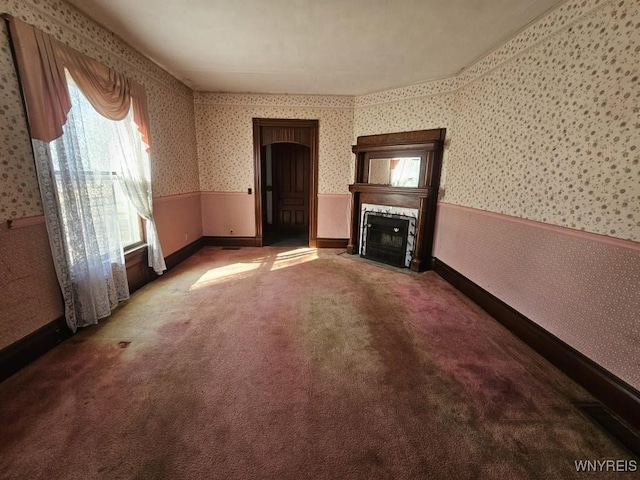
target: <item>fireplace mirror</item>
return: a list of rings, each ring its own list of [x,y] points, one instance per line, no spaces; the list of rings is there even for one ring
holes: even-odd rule
[[[418,187],[420,178],[421,162],[421,157],[396,157],[392,158],[369,158],[369,169],[368,184],[385,185],[396,187]]]

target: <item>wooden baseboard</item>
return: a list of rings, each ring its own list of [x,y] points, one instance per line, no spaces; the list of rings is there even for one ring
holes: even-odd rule
[[[346,249],[348,242],[347,238],[343,239],[339,238],[316,238],[316,248],[329,248]]]
[[[433,263],[434,271],[468,297],[545,358],[584,388],[603,404],[634,428],[640,431],[640,392],[537,324],[435,257]]]
[[[205,244],[204,236],[200,238],[165,257],[165,262],[167,269],[167,271],[170,270],[178,265],[201,249]]]
[[[204,245],[207,246],[221,246],[244,247],[252,247],[257,246],[257,241],[256,237],[247,237],[225,236],[207,236],[203,237]]]
[[[203,238],[204,246],[245,247],[252,247],[259,246],[259,240],[255,237],[220,236],[208,236]],[[349,239],[321,238],[316,238],[316,248],[346,248]]]
[[[0,381],[4,380],[18,371],[72,335],[71,330],[67,327],[65,317],[60,317],[14,343],[0,350]]]
[[[632,429],[627,425],[620,421],[618,417],[607,408],[599,403],[579,402],[575,404],[581,411],[604,429],[610,433],[621,443],[640,460],[640,434]]]

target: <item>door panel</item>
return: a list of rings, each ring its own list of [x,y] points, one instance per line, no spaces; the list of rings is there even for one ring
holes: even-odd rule
[[[307,231],[309,226],[309,194],[310,172],[310,148],[297,144],[280,143],[272,145],[274,205],[275,209],[274,225],[280,232],[303,233]]]

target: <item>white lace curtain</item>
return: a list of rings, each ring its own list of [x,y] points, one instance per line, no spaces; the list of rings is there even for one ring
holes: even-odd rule
[[[108,316],[120,301],[126,300],[129,296],[123,250],[121,246],[112,174],[107,164],[100,170],[94,170],[85,136],[88,125],[86,114],[77,100],[77,90],[71,89],[74,104],[63,128],[63,135],[49,143],[33,139],[36,168],[50,243],[58,278],[63,294],[67,324],[74,332],[77,328],[97,323],[99,319]]]
[[[125,263],[119,233],[114,187],[116,177],[129,200],[145,220],[149,253],[149,265],[159,274],[166,269],[153,218],[151,187],[147,149],[149,143],[149,122],[145,91],[142,85],[67,46],[41,31],[15,18],[9,18],[9,25],[27,110],[45,216],[56,269],[63,293],[68,326],[74,331],[79,327],[91,324],[110,314],[119,301],[128,298]],[[109,148],[100,151],[95,140],[104,133],[93,124],[98,113],[108,119]],[[75,83],[67,78],[69,72]]]
[[[114,143],[114,157],[120,161],[115,165],[123,191],[138,213],[145,221],[145,233],[148,252],[148,263],[159,276],[166,268],[164,258],[160,244],[153,215],[150,170],[150,164],[145,144],[141,140],[141,134],[137,129],[133,120],[132,111],[124,121],[114,123],[118,141]]]
[[[69,88],[72,107],[63,128],[63,135],[49,143],[33,139],[37,172],[54,261],[65,304],[65,314],[69,327],[74,331],[79,327],[90,325],[109,315],[118,303],[129,298],[126,270],[120,236],[114,188],[114,181],[120,181],[126,195],[146,221],[147,233],[158,247],[153,249],[154,268],[159,274],[166,269],[152,218],[149,164],[146,152],[130,113],[123,121],[111,121],[100,116],[74,84],[70,81]]]

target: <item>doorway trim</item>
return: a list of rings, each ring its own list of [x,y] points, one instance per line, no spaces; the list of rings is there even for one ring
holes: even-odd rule
[[[261,147],[275,143],[295,143],[310,147],[310,156],[309,215],[309,247],[315,248],[317,244],[317,202],[318,180],[318,162],[319,124],[318,120],[276,119],[253,118],[254,168],[256,246],[263,246],[263,222],[262,161]]]

